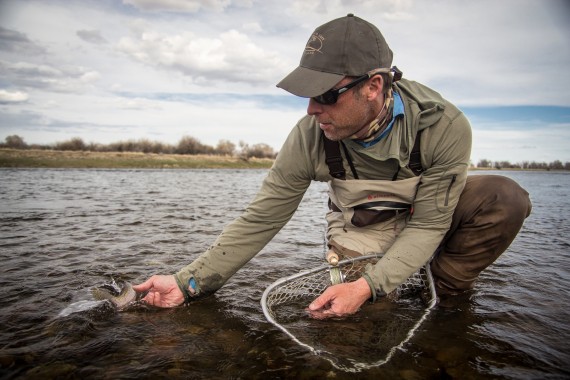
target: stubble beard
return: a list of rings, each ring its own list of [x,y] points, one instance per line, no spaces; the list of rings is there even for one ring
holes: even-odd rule
[[[327,131],[323,130],[324,135],[330,140],[335,141],[340,141],[345,139],[348,138],[354,134],[349,131],[350,130],[342,130],[343,133],[331,133]]]
[[[357,115],[353,115],[355,121],[349,124],[349,120],[341,120],[337,122],[341,123],[345,122],[346,124],[339,126],[333,121],[324,125],[330,125],[334,127],[328,131],[323,128],[323,132],[328,139],[334,141],[340,141],[352,137],[363,129],[368,127],[369,122],[367,120],[371,114],[371,106],[368,106],[360,110]]]

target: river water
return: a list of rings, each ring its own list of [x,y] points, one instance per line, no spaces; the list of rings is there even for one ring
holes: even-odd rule
[[[299,345],[266,320],[259,304],[264,289],[277,279],[322,264],[326,185],[312,184],[294,218],[261,253],[237,273],[217,294],[188,306],[168,310],[138,306],[119,312],[106,303],[94,303],[89,289],[115,278],[137,283],[156,273],[171,274],[203,252],[229,220],[239,215],[253,197],[267,172],[263,170],[86,170],[2,169],[0,175],[0,375],[1,379],[30,378],[220,378],[224,379],[275,378],[360,378],[553,379],[570,378],[570,220],[570,174],[545,172],[492,172],[515,179],[530,192],[534,210],[513,245],[490,267],[482,273],[474,291],[436,306],[410,341],[385,364],[355,373],[345,372]]]

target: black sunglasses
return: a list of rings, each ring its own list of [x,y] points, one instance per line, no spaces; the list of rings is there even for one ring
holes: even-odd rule
[[[345,92],[351,88],[364,81],[382,73],[393,72],[394,74],[393,81],[395,82],[401,79],[403,73],[395,66],[390,69],[382,69],[370,72],[358,78],[344,86],[340,88],[336,89],[332,89],[322,94],[311,98],[316,102],[323,105],[331,105],[336,103],[340,95]]]

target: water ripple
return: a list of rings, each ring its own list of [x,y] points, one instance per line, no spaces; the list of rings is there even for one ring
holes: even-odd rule
[[[267,323],[258,305],[263,289],[277,279],[320,264],[324,252],[323,241],[326,185],[312,185],[291,221],[262,252],[237,273],[213,296],[190,306],[167,310],[140,308],[119,313],[107,303],[94,303],[89,288],[113,277],[137,283],[156,273],[171,274],[206,250],[228,221],[242,213],[266,174],[266,170],[9,170],[1,170],[0,197],[0,258],[2,265],[0,304],[0,372],[1,378],[124,378],[129,377],[238,378],[308,378],[343,377],[324,360],[307,352]],[[533,213],[508,251],[483,273],[472,292],[436,309],[411,343],[386,366],[362,373],[362,378],[431,378],[435,376],[462,378],[569,378],[567,364],[570,360],[570,306],[569,201],[570,176],[553,173],[503,172],[520,182],[531,194]]]

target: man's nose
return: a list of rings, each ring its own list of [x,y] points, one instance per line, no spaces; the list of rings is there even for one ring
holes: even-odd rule
[[[307,109],[307,114],[312,116],[315,115],[322,113],[322,105],[317,102],[312,98],[310,98],[309,101]]]

